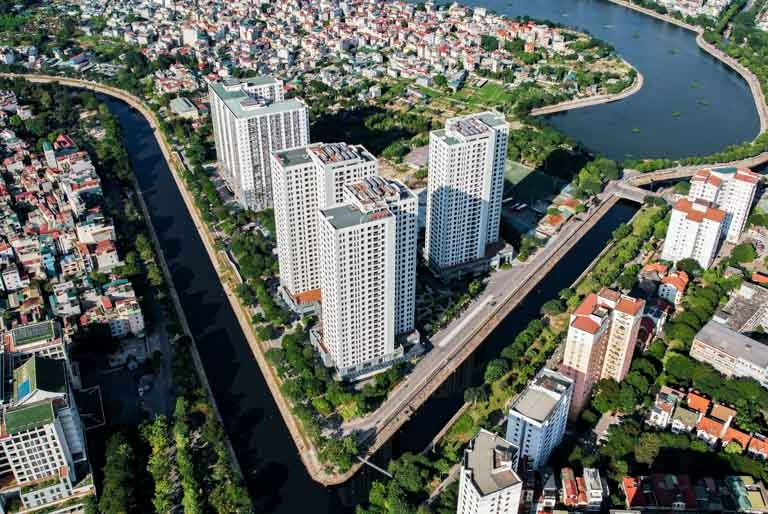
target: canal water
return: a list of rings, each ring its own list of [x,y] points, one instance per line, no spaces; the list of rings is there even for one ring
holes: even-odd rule
[[[349,513],[366,497],[373,472],[366,468],[346,485],[326,489],[309,478],[238,324],[150,128],[142,116],[117,100],[106,100],[121,122],[125,143],[156,230],[209,379],[258,512],[263,513]],[[553,124],[598,151],[611,156],[629,151],[653,155],[672,156],[716,151],[727,142],[752,137],[757,129],[756,115],[750,113],[753,105],[742,82],[726,69],[697,54],[689,55],[703,70],[689,71],[710,88],[717,82],[723,96],[729,99],[728,108],[713,126],[707,110],[691,110],[701,121],[692,125],[685,119],[686,132],[668,128],[665,119],[654,125],[651,106],[636,106],[621,114],[590,114],[607,108],[621,110],[622,104],[592,108],[552,118]],[[420,451],[460,406],[465,386],[480,382],[485,362],[495,357],[538,312],[541,305],[563,288],[567,287],[599,252],[615,227],[631,218],[638,206],[619,203],[593,228],[466,362],[376,457],[380,464],[405,451]],[[589,30],[615,45],[630,60],[634,59],[610,33],[601,34],[600,27],[616,24],[631,13],[618,13],[612,5],[592,0],[508,0],[483,4],[500,12],[545,17],[564,12],[557,7],[569,6]],[[633,15],[622,23],[632,24],[632,31],[638,32],[648,54],[642,61],[650,65],[651,56],[665,54],[670,36],[682,54],[687,40],[696,47],[690,34],[665,26]],[[672,84],[680,84],[668,67],[668,75],[641,70],[648,76],[646,101],[652,103],[657,96],[667,103],[670,96],[687,101],[696,89],[676,90]],[[628,131],[632,126],[642,123],[649,128],[640,139]],[[601,124],[614,123],[610,131]],[[710,127],[718,128],[713,137]]]

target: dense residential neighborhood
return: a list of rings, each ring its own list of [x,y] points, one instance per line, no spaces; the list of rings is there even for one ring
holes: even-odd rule
[[[0,513],[226,513],[314,511],[365,514],[510,514],[580,512],[768,512],[768,195],[765,178],[768,121],[761,83],[767,0],[614,0],[599,7],[668,21],[703,49],[721,73],[739,72],[757,106],[760,131],[751,141],[669,157],[632,154],[633,145],[664,138],[629,127],[625,99],[647,86],[643,74],[606,42],[567,25],[590,5],[572,0],[555,21],[500,15],[513,9],[490,2],[459,3],[356,0],[161,0],[0,2]],[[691,104],[670,113],[673,120],[708,110],[716,83],[691,82]],[[570,135],[569,122],[609,140],[622,127],[627,148],[594,150]],[[615,115],[607,121],[582,108],[604,103]],[[550,115],[575,109],[586,116]]]

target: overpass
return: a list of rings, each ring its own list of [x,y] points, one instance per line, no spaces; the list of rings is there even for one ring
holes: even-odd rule
[[[693,176],[697,171],[703,168],[738,167],[753,168],[768,163],[768,152],[764,152],[755,156],[735,161],[720,163],[691,165],[671,167],[650,172],[643,173],[636,170],[628,169],[624,170],[624,178],[622,182],[631,186],[641,186],[653,184],[653,183],[686,178]]]

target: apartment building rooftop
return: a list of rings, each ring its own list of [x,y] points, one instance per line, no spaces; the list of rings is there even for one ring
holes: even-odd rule
[[[311,158],[306,147],[302,147],[298,148],[276,152],[275,156],[284,168],[308,164],[312,162]]]
[[[372,175],[361,180],[344,186],[346,190],[360,209],[367,212],[384,208],[390,203],[414,196],[411,191],[399,182],[376,175]]]
[[[746,282],[744,282],[737,291],[732,293],[726,305],[719,309],[712,319],[728,326],[731,330],[740,331],[755,317],[760,317],[764,311],[768,316],[768,290],[764,287]],[[753,320],[756,322],[761,320]]]
[[[747,168],[741,167],[720,167],[716,168],[704,168],[698,171],[692,178],[693,181],[700,182],[706,182],[719,187],[722,182],[721,177],[734,179],[754,184],[759,181],[760,176]]]
[[[328,220],[335,229],[341,230],[392,216],[391,212],[387,210],[372,212],[365,212],[353,205],[346,204],[328,209],[321,210],[322,215]]]
[[[699,223],[705,219],[717,222],[721,222],[725,219],[726,213],[719,209],[710,206],[708,202],[701,200],[691,201],[686,198],[682,198],[674,205],[673,209],[686,214],[686,219]]]
[[[323,143],[309,146],[307,149],[324,165],[330,165],[345,164],[375,160],[371,154],[361,145],[350,145],[343,142],[337,143]]]
[[[491,112],[485,112],[466,116],[449,119],[446,124],[445,129],[433,131],[434,136],[442,139],[448,144],[455,144],[489,134],[491,130],[501,126],[506,125],[506,120],[502,114]]]
[[[15,328],[11,331],[12,339],[14,346],[20,346],[45,341],[55,337],[56,333],[56,328],[54,320],[48,320],[37,323],[24,325]]]
[[[551,415],[559,401],[562,394],[571,386],[572,382],[562,375],[546,369],[541,371],[519,396],[513,402],[511,409],[526,417],[539,422],[543,422]]]
[[[507,488],[522,481],[513,468],[517,460],[518,448],[502,437],[485,430],[481,429],[472,441],[470,446],[465,453],[464,468],[472,472],[472,480],[479,492],[484,496]]]
[[[722,324],[715,321],[709,321],[696,335],[694,342],[699,341],[735,358],[742,359],[764,368],[768,367],[768,346],[733,330]]]
[[[8,434],[12,434],[33,429],[51,423],[54,419],[53,401],[51,399],[40,402],[7,410],[5,416],[5,430]]]
[[[66,393],[67,388],[64,361],[56,359],[42,358],[37,356],[33,356],[13,371],[13,389],[14,401],[18,402],[39,390],[55,393]]]

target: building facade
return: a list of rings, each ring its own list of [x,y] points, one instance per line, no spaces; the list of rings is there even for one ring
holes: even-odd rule
[[[430,135],[428,188],[426,218],[426,235],[424,256],[430,266],[439,271],[459,266],[483,258],[489,245],[498,241],[509,127],[502,114],[487,112],[448,120],[444,129],[433,131]]]
[[[230,79],[212,83],[208,86],[217,156],[220,168],[220,173],[234,193],[237,200],[243,207],[256,210],[272,207],[271,156],[273,152],[306,145],[309,141],[308,109],[304,103],[295,99],[284,100],[282,81],[266,77],[257,77],[242,80]]]
[[[343,202],[343,185],[377,174],[377,160],[363,146],[355,146],[344,143],[320,143],[275,153],[272,159],[272,179],[277,245],[281,286],[289,303],[296,308],[320,300],[320,280],[318,222],[318,210],[333,207]]]
[[[623,380],[629,368],[636,343],[645,302],[604,287],[600,292],[588,295],[571,316],[562,365],[560,371],[573,380],[574,384],[570,410],[570,418],[575,418],[588,403],[593,385],[600,379]]]
[[[691,187],[688,197],[690,201],[702,200],[710,203],[726,213],[723,223],[722,235],[729,243],[737,243],[746,223],[756,191],[760,176],[746,168],[726,167],[699,170],[691,179]]]
[[[12,386],[3,408],[2,434],[0,434],[0,477],[7,488],[9,483],[18,488],[22,505],[26,510],[46,508],[53,512],[81,512],[82,505],[77,498],[94,493],[87,457],[85,440],[80,419],[69,383],[65,361],[33,356],[15,369],[9,382]],[[65,502],[72,507],[57,506]],[[3,359],[9,358],[9,354],[2,354]]]
[[[386,209],[364,210],[361,204],[344,204],[339,206],[321,210],[319,220],[320,262],[320,283],[322,291],[321,340],[318,344],[325,363],[336,368],[341,378],[353,378],[380,368],[398,356],[395,349],[395,326],[394,322],[395,298],[396,221],[394,215]]]
[[[690,356],[698,361],[708,363],[727,377],[740,377],[756,379],[763,387],[768,387],[768,347],[764,344],[732,330],[725,325],[714,321],[709,321],[695,336],[690,351]]]
[[[553,450],[559,445],[565,431],[573,388],[573,381],[566,376],[548,369],[542,369],[521,394],[513,402],[509,412],[506,439],[520,449],[520,458],[525,457],[528,465],[539,470],[545,466]]]
[[[672,210],[668,228],[662,251],[662,259],[674,262],[690,258],[694,259],[704,268],[708,268],[715,258],[723,229],[723,224],[727,214],[723,211],[713,207],[707,202],[703,200],[691,201],[687,199],[682,199],[677,202]]]
[[[464,453],[459,478],[459,491],[457,505],[457,514],[517,514],[521,499],[523,482],[516,473],[519,449],[503,438],[481,428]]]
[[[369,212],[387,210],[395,217],[395,306],[394,311],[396,336],[412,332],[415,327],[415,304],[418,219],[418,199],[412,191],[400,182],[374,175],[344,186],[345,203],[359,205],[362,210]]]

